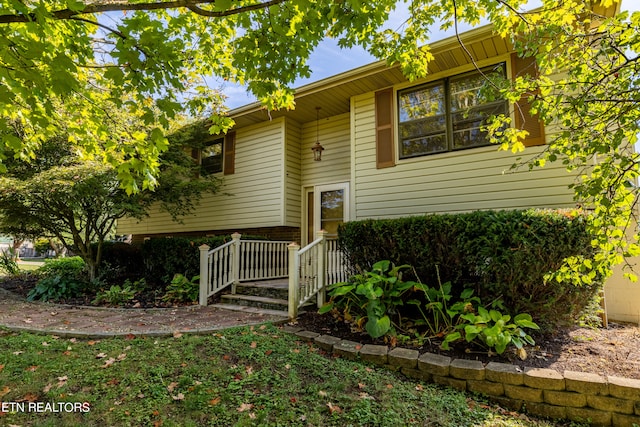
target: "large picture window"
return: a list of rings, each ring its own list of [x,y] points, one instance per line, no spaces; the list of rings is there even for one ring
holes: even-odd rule
[[[495,98],[490,81],[505,77],[505,65],[502,63],[479,72],[467,73],[398,92],[399,136],[400,159],[487,145],[489,144],[486,132],[481,131],[481,127],[490,116],[507,113],[507,101]]]

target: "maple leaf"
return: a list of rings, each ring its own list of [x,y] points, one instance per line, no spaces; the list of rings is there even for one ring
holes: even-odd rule
[[[243,412],[251,409],[255,406],[252,404],[242,403],[237,409],[238,412]]]
[[[86,343],[90,346],[93,346],[99,342],[99,341],[90,340],[91,341],[89,341]]]
[[[328,403],[327,404],[328,409],[329,407],[330,414],[339,413],[343,412],[342,411],[342,410],[338,405],[334,405],[330,402]]]
[[[255,341],[251,342],[250,347],[250,348],[255,349],[257,347],[257,343],[258,342]]]
[[[184,394],[182,393],[178,393],[176,396],[172,395],[172,399],[175,400],[184,400],[185,398]]]
[[[265,353],[266,356],[268,356],[273,353],[273,350],[266,350]]]
[[[220,403],[221,399],[220,397],[215,397],[209,401],[209,405],[214,406]]]
[[[173,334],[173,337],[176,338],[180,338],[184,335],[181,332],[177,331],[176,330]]]
[[[367,386],[366,385],[362,383],[358,383],[358,387],[359,389],[363,389]]]
[[[170,392],[173,392],[178,385],[178,383],[176,382],[172,382],[167,386],[167,390]]]

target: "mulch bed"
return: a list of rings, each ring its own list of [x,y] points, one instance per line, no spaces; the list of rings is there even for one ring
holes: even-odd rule
[[[366,334],[352,330],[349,324],[337,320],[330,314],[321,315],[313,311],[309,311],[299,316],[296,326],[315,332],[366,344],[389,345],[395,344],[400,347],[418,349],[421,353],[429,352],[457,358],[514,364],[523,367],[550,368],[562,373],[566,370],[640,379],[640,327],[636,325],[609,322],[609,328],[568,327],[558,330],[551,336],[535,336],[536,346],[527,348],[527,360],[521,360],[512,352],[507,351],[502,355],[489,355],[486,350],[460,345],[449,351],[440,350],[438,340],[431,340],[420,344],[388,342],[382,339],[373,339]]]

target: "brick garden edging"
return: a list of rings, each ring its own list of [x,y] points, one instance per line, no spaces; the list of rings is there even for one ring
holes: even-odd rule
[[[640,380],[611,376],[604,377],[597,374],[567,371],[562,374],[553,369],[521,368],[515,365],[493,362],[484,365],[481,361],[458,359],[431,353],[420,354],[417,350],[394,348],[390,350],[387,346],[362,344],[285,325],[284,330],[297,336],[313,342],[320,348],[330,353],[352,360],[360,360],[400,372],[408,377],[451,387],[465,391],[481,393],[500,405],[519,411],[524,410],[528,413],[536,416],[577,421],[589,421],[595,426],[616,426],[627,427],[640,426]]]

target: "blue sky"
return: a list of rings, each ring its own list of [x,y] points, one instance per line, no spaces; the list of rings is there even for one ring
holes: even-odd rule
[[[311,54],[309,62],[312,73],[311,78],[299,79],[293,86],[297,87],[359,67],[375,61],[376,59],[361,48],[347,49],[340,49],[335,39],[326,39]],[[248,94],[242,86],[225,83],[221,87],[224,93],[228,96],[227,104],[231,109],[255,102],[255,98]],[[406,18],[406,11],[396,11],[391,17],[386,26],[394,29],[399,27]],[[623,0],[621,10],[640,11],[640,0]],[[453,29],[447,32],[435,31],[431,37],[432,42],[454,35]],[[466,29],[461,27],[462,32]]]

